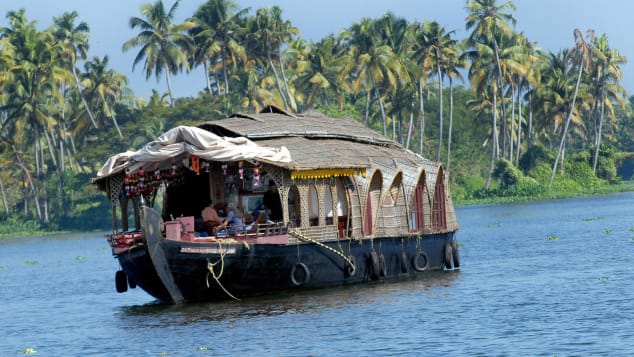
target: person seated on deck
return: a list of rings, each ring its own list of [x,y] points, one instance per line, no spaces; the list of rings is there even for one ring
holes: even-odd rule
[[[217,212],[213,206],[211,201],[208,206],[204,208],[201,214],[206,232],[211,235],[215,233],[214,229],[221,225],[221,220]]]
[[[257,232],[259,224],[263,224],[267,223],[268,219],[267,218],[268,214],[264,211],[258,215],[257,219],[246,226],[244,230],[248,233],[253,233]]]
[[[226,229],[229,235],[234,235],[237,233],[242,233],[244,229],[243,214],[241,210],[233,203],[229,203],[226,208],[227,213],[225,218],[222,223],[219,227],[221,229]]]

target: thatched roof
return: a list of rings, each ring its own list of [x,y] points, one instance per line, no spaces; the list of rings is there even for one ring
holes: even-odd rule
[[[151,169],[168,167],[177,162],[187,154],[196,155],[203,159],[213,161],[234,161],[251,159],[285,168],[295,172],[321,169],[363,170],[378,167],[392,171],[402,171],[407,174],[416,176],[421,168],[433,172],[437,171],[439,164],[425,159],[377,133],[351,118],[332,119],[316,112],[295,115],[271,106],[256,114],[235,114],[226,119],[206,122],[197,127],[180,127],[172,129],[164,134],[156,141],[151,142],[138,151],[121,153],[111,157],[94,180],[95,182],[125,170],[129,173],[140,168]],[[250,151],[235,144],[252,143]],[[177,135],[171,132],[179,128],[178,133],[184,132],[192,134],[187,136]],[[290,158],[283,160],[277,156],[290,153]],[[193,140],[192,138],[203,138],[206,140]],[[224,153],[229,150],[231,155]]]
[[[226,119],[207,122],[198,126],[219,135],[232,136],[244,136],[260,145],[268,147],[285,147],[290,151],[293,162],[292,170],[305,170],[329,168],[368,168],[377,162],[392,162],[392,166],[401,166],[418,167],[424,165],[436,165],[405,149],[400,145],[382,136],[352,118],[333,119],[317,113],[290,114],[273,107],[268,107],[260,113],[247,115],[243,114],[235,114]]]

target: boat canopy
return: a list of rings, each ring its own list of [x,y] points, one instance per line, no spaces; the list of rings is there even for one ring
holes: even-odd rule
[[[261,146],[244,137],[222,137],[201,128],[188,126],[178,126],[166,132],[156,140],[148,143],[141,149],[137,151],[128,151],[111,156],[97,173],[96,181],[126,170],[126,175],[141,170],[167,169],[178,160],[186,159],[190,156],[196,156],[203,160],[221,162],[232,162],[246,160],[253,160],[288,168],[292,163],[291,155],[287,148],[282,146],[278,148]]]

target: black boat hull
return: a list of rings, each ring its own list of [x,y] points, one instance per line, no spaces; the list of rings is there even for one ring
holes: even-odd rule
[[[249,244],[245,241],[212,242],[204,243],[161,239],[155,249],[161,249],[179,296],[184,301],[175,301],[172,292],[164,286],[150,257],[147,246],[140,246],[116,255],[125,273],[149,294],[164,302],[205,301],[223,300],[279,292],[319,288],[415,276],[433,270],[441,270],[459,265],[452,258],[452,251],[457,249],[453,232],[418,236],[388,237],[349,241],[344,239],[315,243],[281,244]]]

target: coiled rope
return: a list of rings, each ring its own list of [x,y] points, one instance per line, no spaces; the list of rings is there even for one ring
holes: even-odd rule
[[[289,236],[290,235],[300,240],[313,243],[342,257],[347,264],[351,266],[352,270],[354,270],[355,266],[353,262],[346,256],[341,252],[326,245],[309,237],[307,237],[302,234],[298,232],[294,231],[295,232],[289,232]]]

